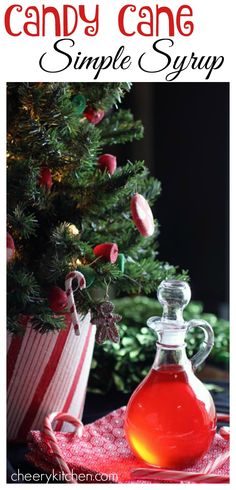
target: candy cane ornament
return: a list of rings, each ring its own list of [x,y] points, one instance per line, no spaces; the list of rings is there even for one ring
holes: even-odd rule
[[[75,426],[75,430],[74,435],[82,436],[83,426],[82,422],[74,417],[67,413],[54,412],[45,418],[43,429],[43,432],[46,438],[46,442],[49,444],[54,456],[57,463],[61,470],[67,477],[66,482],[71,483],[78,484],[77,480],[74,478],[72,473],[69,467],[65,461],[52,427],[52,422],[60,420],[64,422],[68,422]]]
[[[77,280],[79,289],[83,290],[82,289],[86,288],[86,281],[84,276],[81,272],[77,271],[72,271],[74,272],[71,272],[66,276],[65,283],[66,294],[68,299],[68,305],[71,316],[74,329],[76,335],[80,335],[80,329],[79,320],[78,316],[74,299],[74,293],[72,285],[73,280],[75,279]]]

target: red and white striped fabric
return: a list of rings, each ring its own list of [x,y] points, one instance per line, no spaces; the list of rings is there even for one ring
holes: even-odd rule
[[[112,412],[90,424],[83,426],[79,420],[73,420],[71,416],[65,413],[51,413],[45,420],[43,431],[32,431],[28,437],[29,451],[25,458],[37,467],[50,474],[66,474],[66,483],[84,482],[89,483],[152,483],[229,483],[229,440],[216,433],[209,451],[192,466],[180,471],[163,469],[144,463],[141,469],[140,465],[141,461],[132,452],[125,437],[124,426],[125,406]],[[65,433],[55,432],[52,425],[60,418],[73,424],[76,430],[74,435]],[[92,479],[79,480],[79,476],[82,472],[84,477],[87,473]],[[218,421],[222,419],[217,413]],[[100,475],[106,477],[101,479]]]
[[[23,338],[8,334],[7,357],[7,379],[8,419],[7,424],[9,440],[16,440],[21,441],[25,440],[29,430],[42,428],[45,416],[52,411],[68,412],[75,417],[81,418],[84,404],[88,377],[91,365],[96,327],[90,324],[90,315],[88,314],[84,319],[80,319],[81,333],[79,337],[75,335],[74,329],[68,314],[66,329],[58,333],[39,334],[28,325]],[[71,431],[71,425],[58,421],[56,430]]]

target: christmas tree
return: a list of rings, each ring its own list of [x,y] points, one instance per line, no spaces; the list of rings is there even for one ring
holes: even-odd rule
[[[160,281],[165,278],[186,278],[185,272],[179,274],[175,267],[158,260],[157,245],[158,225],[155,221],[155,229],[146,229],[145,219],[140,223],[140,215],[135,218],[135,198],[152,205],[161,191],[160,182],[150,176],[144,161],[116,161],[115,145],[143,138],[143,128],[140,121],[135,121],[130,111],[119,108],[124,96],[132,88],[130,83],[8,83],[8,222],[7,248],[8,254],[8,330],[16,333],[24,330],[24,319],[30,318],[32,327],[41,332],[65,328],[64,314],[68,311],[65,290],[65,276],[71,271],[78,270],[85,276],[87,288],[76,291],[76,305],[80,313],[91,311],[92,317],[96,319],[102,299],[107,296],[112,288],[112,295],[148,294],[155,291]],[[105,152],[108,145],[112,150],[112,154]]]

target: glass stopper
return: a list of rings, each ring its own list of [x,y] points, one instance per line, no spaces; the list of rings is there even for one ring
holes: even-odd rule
[[[162,319],[166,320],[170,320],[183,321],[183,310],[185,306],[189,303],[191,296],[191,291],[189,286],[186,281],[170,280],[163,280],[159,286],[157,296],[160,303],[163,307],[163,312]]]

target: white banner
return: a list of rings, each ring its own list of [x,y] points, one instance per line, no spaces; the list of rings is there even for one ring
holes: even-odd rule
[[[10,0],[1,2],[0,10],[1,24],[1,49],[3,57],[1,75],[2,79],[9,81],[127,81],[173,81],[177,82],[196,81],[229,81],[232,65],[230,51],[233,40],[233,2],[214,0],[177,0],[161,1],[157,3],[140,0],[132,0],[128,3],[124,0],[89,0],[80,5],[77,1],[55,0],[36,1],[22,0],[14,3]]]

